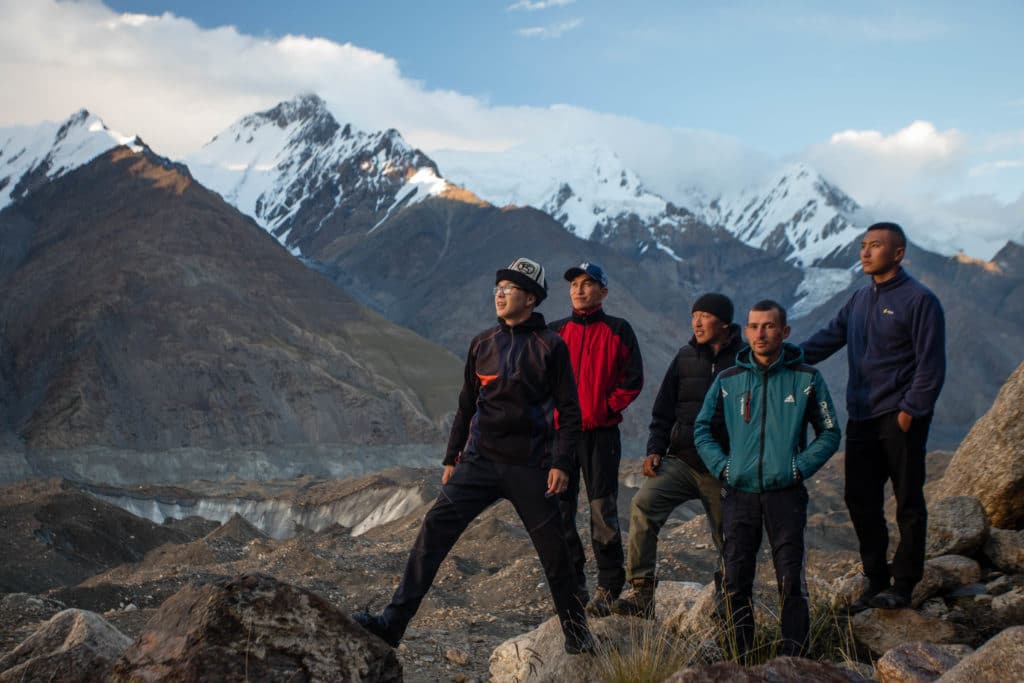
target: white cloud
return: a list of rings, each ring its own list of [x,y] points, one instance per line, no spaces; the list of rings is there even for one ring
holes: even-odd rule
[[[584,22],[578,18],[546,26],[536,27],[530,27],[519,29],[515,32],[523,37],[555,38],[559,38],[567,32],[578,27]]]
[[[357,46],[301,36],[268,39],[242,34],[232,27],[202,29],[190,20],[173,16],[119,15],[95,0],[75,2],[0,0],[0,126],[62,120],[83,106],[103,118],[109,126],[126,134],[138,134],[159,153],[178,159],[194,151],[241,116],[263,110],[303,92],[316,92],[326,100],[339,120],[370,131],[393,127],[425,151],[449,150],[498,152],[517,146],[607,145],[654,191],[680,202],[692,186],[713,190],[733,189],[757,181],[777,163],[734,137],[708,131],[665,126],[563,105],[540,107],[492,106],[482,99],[447,90],[432,90],[402,74],[395,59]],[[932,207],[956,197],[988,195],[993,204],[963,202],[956,211],[968,217],[970,210],[981,211],[994,234],[1002,224],[1016,236],[1024,223],[1018,194],[1024,185],[1024,169],[1003,162],[1024,158],[1017,146],[1024,140],[1019,130],[973,142],[956,130],[939,131],[932,123],[916,122],[893,134],[867,130],[844,131],[800,154],[864,205],[917,207],[918,198]]]
[[[908,126],[889,135],[873,130],[847,130],[833,134],[828,143],[811,146],[801,154],[801,158],[809,162],[862,203],[873,203],[885,200],[894,200],[909,193],[937,192],[952,178],[962,174],[967,156],[967,139],[955,129],[940,132],[931,122],[915,121]]]
[[[561,7],[573,4],[576,0],[539,0],[535,1],[527,0],[519,0],[505,8],[510,11],[522,10],[531,11],[536,11],[543,10],[555,7]]]

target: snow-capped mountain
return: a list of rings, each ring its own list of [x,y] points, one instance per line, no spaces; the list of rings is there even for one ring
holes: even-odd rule
[[[341,126],[318,96],[304,95],[282,103],[269,110],[244,117],[185,160],[193,174],[204,185],[220,193],[230,203],[253,218],[295,254],[306,253],[317,241],[317,233],[328,223],[345,231],[354,216],[363,230],[368,222],[373,230],[402,207],[445,192],[449,187],[432,160],[418,150],[409,146],[395,129],[370,133],[356,130],[350,125]]]
[[[781,169],[773,182],[731,195],[710,195],[695,189],[687,194],[685,208],[647,190],[637,174],[625,166],[614,152],[601,146],[548,150],[519,149],[501,153],[438,153],[434,155],[449,178],[468,187],[492,203],[529,205],[548,213],[575,235],[641,253],[653,247],[679,261],[681,233],[694,224],[726,229],[745,244],[780,257],[800,268],[805,275],[794,311],[795,318],[803,315],[849,285],[854,273],[839,254],[860,236],[862,229],[852,218],[859,210],[857,203],[806,165],[792,164]]]
[[[860,208],[856,202],[806,164],[798,163],[784,166],[771,182],[729,195],[721,195],[702,207],[698,213],[709,224],[724,227],[745,243],[780,256],[801,267],[828,265],[850,265],[829,262],[860,235],[864,228],[853,221]]]
[[[665,217],[667,202],[644,188],[637,174],[626,167],[614,152],[606,147],[594,145],[538,150],[519,148],[497,153],[481,153],[444,151],[433,154],[448,179],[472,189],[474,193],[493,204],[531,206],[547,213],[564,225],[570,232],[584,239],[593,238],[625,216],[634,215],[645,223],[655,223]]]
[[[45,122],[35,126],[22,126],[0,129],[0,209],[19,199],[40,185],[57,178],[90,161],[106,151],[118,145],[131,145],[137,152],[141,145],[137,138],[124,136],[108,128],[101,119],[82,109],[61,123]]]

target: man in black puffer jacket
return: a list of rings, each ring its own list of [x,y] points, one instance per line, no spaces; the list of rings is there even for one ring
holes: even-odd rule
[[[464,380],[444,462],[441,493],[425,518],[409,556],[402,580],[388,605],[380,616],[363,612],[352,615],[357,622],[395,647],[399,643],[447,554],[470,523],[491,504],[504,497],[512,502],[538,553],[563,631],[565,651],[570,654],[593,653],[595,646],[584,615],[585,596],[578,592],[574,571],[564,536],[556,497],[567,490],[573,454],[581,422],[575,382],[567,349],[558,334],[548,329],[542,315],[533,310],[548,295],[544,269],[533,260],[521,258],[497,272],[494,293],[498,324],[473,338],[467,355]],[[556,408],[560,419],[557,433],[553,422]]]
[[[612,612],[653,618],[658,534],[675,508],[691,500],[701,499],[711,527],[712,539],[720,555],[722,550],[721,483],[708,470],[698,455],[693,439],[694,422],[703,404],[707,390],[721,371],[734,365],[737,353],[743,345],[739,327],[732,323],[734,305],[725,295],[707,292],[693,304],[691,324],[694,334],[689,343],[681,347],[666,373],[653,407],[646,458],[642,467],[646,478],[631,504],[626,576],[633,588],[632,592],[612,603]],[[720,589],[721,571],[715,571],[716,588]]]

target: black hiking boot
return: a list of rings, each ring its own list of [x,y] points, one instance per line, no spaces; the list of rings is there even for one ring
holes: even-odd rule
[[[889,589],[888,584],[870,584],[854,602],[850,604],[847,611],[851,615],[857,614],[873,607],[872,602],[877,595]]]
[[[352,619],[370,633],[380,638],[393,648],[397,647],[401,639],[401,634],[396,634],[389,626],[381,615],[375,615],[365,610],[351,614]]]
[[[880,592],[872,598],[869,603],[872,608],[887,610],[904,609],[910,607],[912,594],[910,592],[898,589],[894,587]]]
[[[655,612],[655,579],[635,579],[631,581],[632,589],[629,594],[612,602],[610,611],[616,614],[626,616],[637,616],[647,619],[653,619]]]

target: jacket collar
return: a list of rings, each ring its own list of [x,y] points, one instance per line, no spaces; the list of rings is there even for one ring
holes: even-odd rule
[[[888,291],[899,286],[911,278],[901,265],[897,272],[893,277],[886,281],[881,283],[876,283],[872,280],[872,285],[876,291]]]
[[[586,312],[573,309],[571,317],[572,321],[576,323],[585,325],[600,321],[606,317],[603,311],[603,304],[599,304],[595,309]]]
[[[728,328],[729,334],[729,338],[725,345],[721,348],[717,354],[714,354],[710,345],[705,343],[698,343],[693,335],[688,342],[699,354],[709,354],[717,357],[727,353],[737,353],[744,345],[741,339],[741,331],[738,323],[731,323]]]
[[[802,348],[793,344],[788,342],[784,342],[780,356],[767,369],[768,372],[772,372],[782,367],[797,365],[803,362],[804,354]],[[736,360],[737,364],[749,370],[756,371],[761,371],[761,366],[753,359],[751,346],[746,345],[738,352]]]
[[[513,327],[508,326],[503,319],[498,318],[498,323],[501,328],[506,331],[527,330],[532,330],[546,327],[546,323],[542,314],[534,311],[529,318]]]

